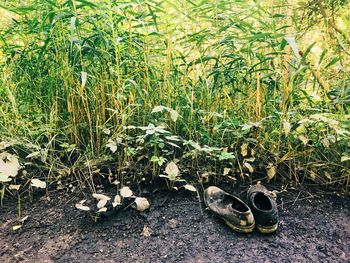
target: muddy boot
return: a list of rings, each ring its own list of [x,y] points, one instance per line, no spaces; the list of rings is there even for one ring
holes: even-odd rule
[[[257,230],[263,233],[271,233],[276,231],[278,227],[279,220],[277,204],[275,200],[272,196],[270,192],[263,186],[259,184],[257,184],[250,187],[247,194],[248,199],[248,203],[253,213],[256,223]]]
[[[253,231],[255,226],[254,218],[249,206],[237,197],[229,194],[219,188],[214,186],[210,186],[205,190],[204,195],[204,200],[207,207],[211,210],[217,215],[224,220],[229,227],[238,232],[245,233],[249,233]]]

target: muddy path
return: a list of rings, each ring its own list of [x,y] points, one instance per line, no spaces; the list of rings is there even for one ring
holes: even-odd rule
[[[238,234],[232,231],[219,219],[203,207],[194,194],[182,191],[176,193],[159,191],[149,197],[151,207],[149,211],[141,213],[129,208],[102,219],[95,224],[83,213],[77,211],[73,206],[80,199],[64,192],[50,192],[50,202],[46,196],[36,198],[32,203],[22,202],[22,216],[30,216],[21,229],[15,232],[11,229],[16,224],[16,203],[7,200],[1,209],[0,214],[0,262],[143,262],[290,262],[350,262],[350,198],[313,190],[290,190],[278,194],[278,200],[280,215],[280,227],[277,233],[270,235],[263,235],[256,232],[249,234]],[[232,190],[228,185],[223,188],[244,198],[246,186],[241,185]]]

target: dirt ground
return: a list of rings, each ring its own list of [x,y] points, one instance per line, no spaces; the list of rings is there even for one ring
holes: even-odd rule
[[[265,235],[254,232],[250,234],[241,234],[235,233],[203,206],[194,193],[184,191],[174,192],[158,191],[148,197],[151,205],[150,210],[142,213],[134,210],[130,207],[119,211],[94,223],[84,212],[77,211],[74,206],[80,199],[62,191],[50,192],[50,202],[46,196],[36,197],[32,203],[23,200],[21,210],[22,216],[29,216],[22,228],[16,231],[11,230],[17,221],[16,201],[6,201],[0,212],[0,262],[153,262],[304,262],[350,262],[350,198],[319,190],[289,190],[278,194],[280,218],[280,226],[277,234]],[[221,187],[244,198],[247,185],[241,185],[234,188],[226,185]],[[278,191],[280,186],[269,187]]]

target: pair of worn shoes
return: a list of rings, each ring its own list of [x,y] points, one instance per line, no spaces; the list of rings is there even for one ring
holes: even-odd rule
[[[265,187],[260,184],[257,184],[250,187],[247,193],[248,204],[245,203],[237,197],[228,193],[217,187],[211,186],[206,189],[204,193],[204,200],[207,207],[226,222],[227,225],[237,232],[245,233],[249,233],[253,231],[255,227],[262,233],[271,233],[277,230],[279,221],[277,205],[275,200],[269,191]]]

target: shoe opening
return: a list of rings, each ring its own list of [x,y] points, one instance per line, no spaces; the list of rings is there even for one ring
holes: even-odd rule
[[[261,210],[271,210],[272,208],[272,206],[270,200],[267,196],[262,193],[257,193],[255,197],[254,196],[254,201],[257,208]]]
[[[222,202],[224,206],[230,205],[231,203],[232,208],[240,212],[247,212],[249,209],[246,205],[236,198],[228,195],[225,195],[225,196]]]

